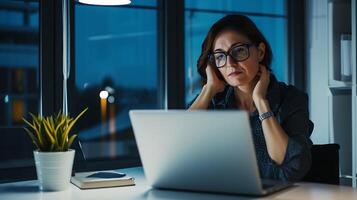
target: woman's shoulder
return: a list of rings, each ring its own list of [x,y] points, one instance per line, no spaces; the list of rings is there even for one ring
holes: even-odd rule
[[[299,110],[303,110],[304,112],[308,112],[308,96],[307,94],[296,87],[292,85],[288,85],[282,82],[278,82],[278,86],[280,95],[280,105],[278,109],[283,116],[287,116],[298,111]]]
[[[268,94],[268,98],[272,105],[274,107],[277,109],[282,106],[285,107],[295,106],[298,104],[307,104],[308,98],[307,94],[296,87],[292,85],[288,85],[284,82],[280,82],[276,79],[274,75],[272,75],[271,78],[271,82],[269,86]]]
[[[280,82],[278,83],[280,92],[281,92],[281,96],[282,96],[284,101],[286,102],[297,101],[308,101],[308,94],[303,91],[292,85],[288,85],[283,82]]]
[[[281,95],[281,103],[278,109],[278,120],[281,124],[288,119],[292,119],[294,120],[293,124],[297,126],[302,126],[302,124],[307,125],[308,129],[309,137],[312,132],[314,127],[314,123],[309,119],[309,113],[308,94],[303,91],[292,85],[288,85],[282,82],[278,82],[278,87],[280,91]]]

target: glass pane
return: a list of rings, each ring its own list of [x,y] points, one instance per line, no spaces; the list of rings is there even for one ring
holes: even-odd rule
[[[157,12],[156,8],[116,7],[108,7],[88,6],[76,4],[75,11],[75,84],[71,91],[73,100],[70,101],[71,113],[78,113],[85,107],[89,107],[88,111],[79,123],[79,138],[82,144],[84,153],[87,159],[114,159],[120,157],[139,158],[128,114],[129,109],[153,109],[158,107],[157,92]]]
[[[15,1],[3,0],[0,4],[0,114],[0,168],[21,167],[33,164],[32,151],[33,147],[31,141],[22,128],[24,124],[22,118],[29,118],[29,112],[38,113],[39,92],[39,79],[38,75],[39,65],[39,41],[38,37],[39,33],[39,3],[35,1],[30,2],[26,1]]]
[[[196,95],[201,91],[201,79],[197,71],[197,61],[201,52],[201,45],[209,29],[217,20],[226,15],[226,13],[216,13],[205,11],[195,11],[186,9],[185,14],[185,48],[186,88],[186,104],[193,100]],[[288,52],[286,52],[287,42],[287,18],[285,17],[258,15],[246,15],[249,17],[256,23],[257,27],[261,30],[271,46],[273,53],[272,69],[278,80],[281,81],[287,82],[287,64]],[[188,0],[189,6],[192,2]],[[227,1],[219,1],[223,3]],[[228,6],[226,10],[230,10]],[[284,2],[280,3],[284,5]],[[245,3],[245,5],[251,3]],[[285,8],[283,5],[281,8]],[[285,10],[281,12],[285,12]]]
[[[213,0],[185,0],[185,5],[186,9],[210,10],[221,11],[229,11],[249,13],[263,14],[280,15],[285,15],[286,13],[285,4],[285,0],[252,0],[248,1],[244,0],[219,0],[221,1]]]

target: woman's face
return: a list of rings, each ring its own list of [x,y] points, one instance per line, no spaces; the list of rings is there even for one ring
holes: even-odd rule
[[[242,61],[236,61],[229,55],[227,56],[226,61],[224,65],[218,69],[224,78],[227,83],[232,86],[241,86],[249,84],[253,81],[256,76],[258,72],[260,67],[259,62],[263,60],[265,51],[265,47],[264,43],[260,43],[259,46],[254,45],[248,46],[247,45],[244,47],[249,49],[249,57]],[[252,44],[247,37],[232,30],[225,30],[218,34],[214,42],[213,47],[213,53],[222,52],[226,52],[226,56],[231,49],[232,54],[238,55],[241,50],[240,45],[249,44]],[[232,50],[232,47],[238,47],[238,50]]]

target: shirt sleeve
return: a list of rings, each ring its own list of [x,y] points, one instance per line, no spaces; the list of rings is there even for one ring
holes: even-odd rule
[[[276,179],[288,181],[298,181],[302,179],[306,174],[309,170],[311,165],[311,151],[312,141],[310,140],[310,136],[312,132],[313,127],[313,123],[309,120],[308,105],[308,98],[306,94],[299,92],[298,91],[299,95],[294,95],[293,97],[285,99],[281,109],[282,120],[281,124],[288,136],[288,143],[286,151],[285,157],[282,164],[278,166],[272,159],[270,164],[272,176],[275,180]]]

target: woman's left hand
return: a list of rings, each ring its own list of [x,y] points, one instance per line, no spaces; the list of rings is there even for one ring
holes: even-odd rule
[[[265,100],[268,87],[270,80],[270,73],[266,67],[267,66],[261,65],[260,66],[259,74],[259,79],[253,91],[253,96],[252,94],[253,100],[256,104],[261,100]]]

